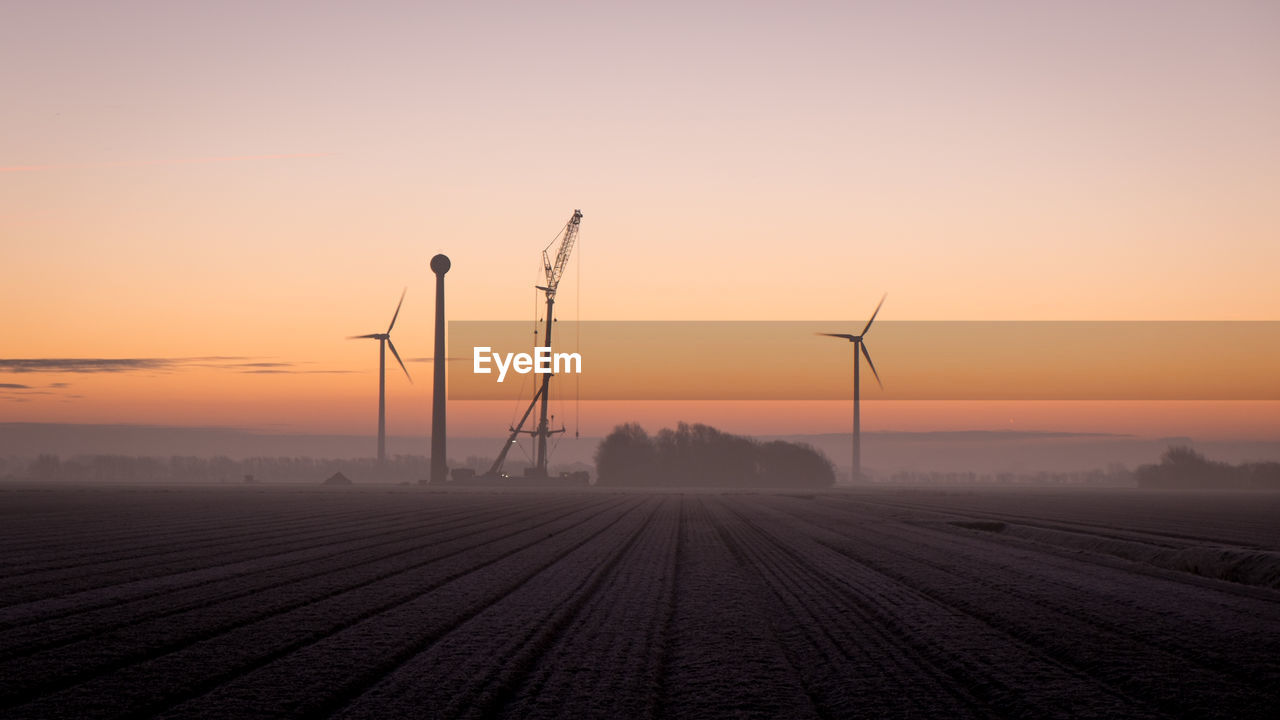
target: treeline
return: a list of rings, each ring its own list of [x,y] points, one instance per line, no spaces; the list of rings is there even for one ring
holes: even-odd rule
[[[430,476],[430,459],[424,456],[398,455],[387,458],[385,467],[379,469],[375,459],[322,459],[306,457],[259,457],[236,460],[223,456],[210,457],[176,456],[163,458],[110,455],[85,455],[63,460],[58,455],[41,455],[22,469],[9,465],[7,476],[13,479],[46,482],[98,482],[147,483],[190,482],[197,483],[292,482],[319,483],[338,471],[355,481],[402,482],[418,483]]]
[[[808,445],[781,441],[762,442],[721,432],[708,425],[682,423],[674,430],[664,428],[651,438],[639,424],[631,423],[618,426],[602,441],[596,452],[597,485],[614,486],[806,487],[828,487],[834,483],[834,467],[822,453]]]
[[[975,472],[907,471],[896,472],[889,476],[888,482],[894,484],[949,485],[1070,485],[1093,486],[1133,486],[1133,472],[1121,465],[1114,465],[1104,469],[1094,469],[1078,471],[1060,471],[979,473]]]
[[[1134,472],[1138,487],[1162,489],[1280,489],[1280,462],[1259,462],[1236,465],[1210,460],[1186,446],[1171,446],[1163,455],[1160,463],[1141,466]]]

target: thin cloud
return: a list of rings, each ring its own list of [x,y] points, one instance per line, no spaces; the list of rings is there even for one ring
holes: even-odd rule
[[[25,402],[33,396],[49,396],[58,394],[50,391],[38,390],[20,390],[2,389],[0,392],[0,400],[5,400],[19,402]]]
[[[248,367],[266,367],[289,366],[293,363],[261,362],[244,362],[256,359],[251,357],[215,357],[183,358],[176,358],[172,359],[176,365],[181,365],[189,367],[235,370]]]
[[[89,163],[41,164],[0,166],[0,172],[11,173],[49,171],[53,170],[158,166],[204,164],[262,160],[281,160],[315,158],[332,156],[334,153],[280,153],[274,154],[215,156],[143,161],[124,161]]]
[[[33,386],[20,383],[0,383],[0,400],[16,402],[24,402],[33,396],[44,396],[63,395],[60,390],[66,387],[67,383],[57,383],[45,386]]]
[[[211,365],[211,367],[219,367],[235,370],[243,374],[346,374],[354,371],[346,370],[336,370],[304,368],[300,366],[313,364],[308,362],[257,361],[259,362],[251,362],[233,363],[221,365]]]
[[[152,358],[35,358],[33,359],[0,359],[0,370],[16,373],[49,372],[60,373],[114,373],[147,370],[165,369],[173,365],[176,361],[171,359]]]
[[[202,365],[212,367],[222,367],[227,362],[247,360],[252,358],[211,356],[191,358],[10,358],[0,359],[0,371],[15,373],[118,373],[144,371],[167,371],[190,365]]]
[[[350,370],[319,370],[303,369],[299,370],[291,369],[269,368],[261,368],[259,369],[251,369],[239,371],[243,374],[345,374],[355,372]]]
[[[194,368],[207,368],[245,374],[276,375],[299,374],[349,374],[357,371],[340,369],[320,369],[305,366],[315,364],[309,361],[297,362],[266,360],[237,356],[206,356],[170,358],[16,358],[0,359],[0,371],[18,374],[41,373],[114,374],[144,372],[174,372]],[[13,392],[29,391],[33,386],[15,383],[3,383],[0,388]],[[69,382],[50,383],[47,388],[62,389],[69,387]]]

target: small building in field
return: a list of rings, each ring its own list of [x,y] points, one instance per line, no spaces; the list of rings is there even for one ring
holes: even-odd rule
[[[341,472],[336,472],[322,483],[328,485],[351,485],[352,481]]]

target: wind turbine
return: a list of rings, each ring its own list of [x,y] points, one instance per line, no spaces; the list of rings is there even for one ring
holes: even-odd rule
[[[857,335],[828,333],[816,333],[819,335],[846,339],[854,344],[853,375],[853,435],[851,480],[856,483],[862,479],[860,445],[860,363],[859,352],[865,358],[879,385],[883,388],[882,384],[865,344],[864,338],[875,319],[887,295],[885,292],[871,317],[861,333]]]
[[[391,340],[390,333],[397,319],[407,288],[405,288],[386,332],[369,334],[349,337],[348,339],[376,339],[380,341],[379,362],[379,397],[378,420],[378,447],[377,460],[379,466],[383,466],[385,462],[385,354],[388,346],[412,384],[412,379]]]

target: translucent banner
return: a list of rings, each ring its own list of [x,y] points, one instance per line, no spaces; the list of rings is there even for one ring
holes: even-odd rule
[[[862,340],[875,368],[860,355],[861,397],[865,400],[1280,400],[1280,322],[1013,322],[877,321]],[[866,321],[707,322],[626,321],[556,322],[549,351],[543,330],[526,321],[455,321],[449,323],[449,398],[464,400],[509,400],[528,395],[550,373],[556,396],[596,400],[839,400],[851,396],[856,338]],[[847,334],[851,337],[830,337],[819,333]]]

